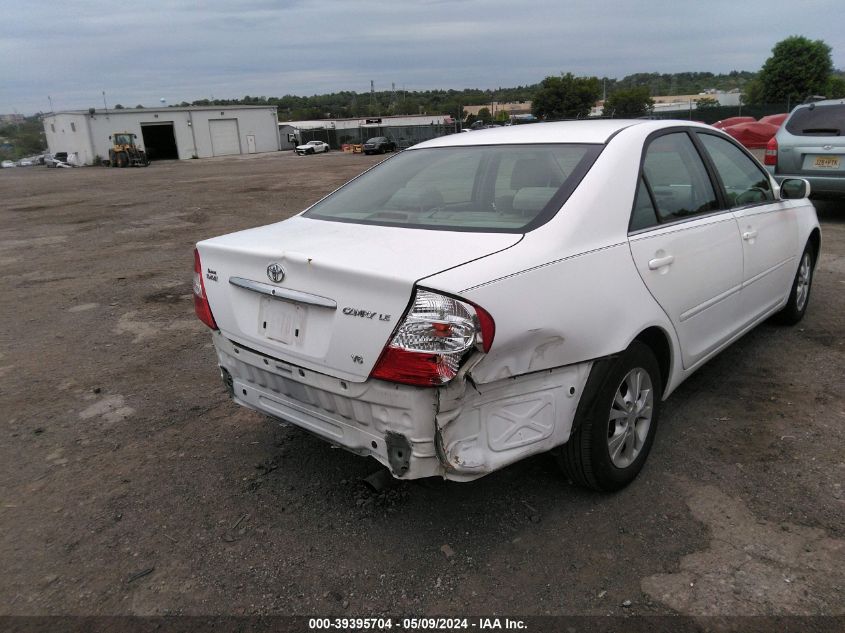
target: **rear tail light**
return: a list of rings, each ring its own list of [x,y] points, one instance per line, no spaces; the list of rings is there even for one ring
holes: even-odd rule
[[[210,308],[205,291],[200,256],[196,248],[194,251],[194,276],[193,283],[194,305],[197,317],[205,324],[214,330],[218,329]]]
[[[495,332],[494,320],[484,309],[469,302],[425,290],[417,290],[411,307],[398,327],[373,370],[372,377],[389,381],[420,386],[433,386],[445,384],[455,376],[466,353],[474,348],[489,351]]]
[[[766,148],[764,158],[764,164],[771,166],[777,166],[778,149],[778,145],[776,137],[772,137],[768,142]]]

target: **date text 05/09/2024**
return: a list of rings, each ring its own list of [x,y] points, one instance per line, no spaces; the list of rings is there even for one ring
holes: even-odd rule
[[[433,617],[411,618],[388,618],[383,617],[365,618],[309,618],[308,623],[309,630],[345,630],[350,631],[373,630],[417,630],[440,631],[477,630],[527,630],[526,622],[519,619],[491,617],[469,618],[439,618]]]

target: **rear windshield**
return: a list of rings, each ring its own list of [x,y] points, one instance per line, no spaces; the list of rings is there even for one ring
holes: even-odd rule
[[[432,229],[489,232],[524,232],[542,224],[556,213],[592,165],[603,146],[591,144],[537,144],[432,148],[406,151],[376,166],[315,205],[305,213],[305,217],[333,221]]]
[[[845,103],[841,104],[823,105],[802,108],[795,111],[786,124],[787,131],[794,135],[805,136],[842,136],[845,132]]]

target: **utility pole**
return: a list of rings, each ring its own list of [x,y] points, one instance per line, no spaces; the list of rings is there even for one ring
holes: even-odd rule
[[[54,112],[52,100],[50,95],[48,95],[48,99],[50,106],[50,112],[52,113]]]
[[[104,106],[105,111],[107,112],[108,110],[106,102],[106,96],[105,91],[102,91],[102,94]]]

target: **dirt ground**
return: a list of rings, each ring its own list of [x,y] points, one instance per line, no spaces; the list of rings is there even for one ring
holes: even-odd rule
[[[668,400],[650,462],[634,485],[612,496],[588,492],[567,483],[549,456],[534,458],[467,485],[433,480],[401,483],[375,495],[362,482],[378,465],[230,403],[219,377],[208,331],[192,314],[192,244],[201,239],[286,218],[379,159],[338,153],[309,157],[284,154],[165,163],[135,170],[18,168],[0,171],[0,320],[0,614],[297,614],[330,615],[425,614],[542,614],[845,615],[845,344],[845,204],[820,204],[824,246],[806,319],[796,328],[762,325],[707,365]]]

